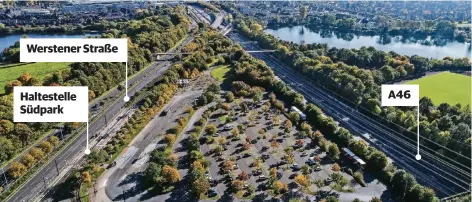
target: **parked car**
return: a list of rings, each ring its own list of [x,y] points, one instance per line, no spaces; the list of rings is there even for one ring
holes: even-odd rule
[[[264,175],[261,175],[257,178],[260,180],[265,180],[268,178]]]
[[[217,195],[217,193],[216,189],[212,188],[208,190],[207,194],[209,197],[213,197]]]
[[[225,124],[224,127],[225,130],[231,130],[234,126],[231,124]]]
[[[291,165],[291,168],[295,170],[297,170],[301,169],[300,165],[299,165],[296,163],[295,163]]]
[[[300,156],[303,157],[308,155],[308,153],[306,152],[302,152]]]

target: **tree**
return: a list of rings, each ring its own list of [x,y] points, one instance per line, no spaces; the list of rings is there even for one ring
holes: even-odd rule
[[[329,148],[328,146],[328,151],[329,155],[332,159],[336,161],[337,160],[339,159],[340,152],[336,144],[330,144]]]
[[[368,202],[382,202],[378,197],[374,197]]]
[[[217,143],[220,145],[224,145],[226,142],[226,138],[222,136],[217,138]]]
[[[0,162],[3,162],[9,160],[14,154],[16,149],[15,148],[10,140],[4,137],[0,136]]]
[[[175,154],[169,154],[167,157],[167,161],[170,163],[167,163],[173,167],[177,167],[177,164],[179,159],[177,155]]]
[[[210,135],[212,135],[216,133],[217,131],[217,129],[215,125],[213,124],[208,124],[205,128],[206,133]]]
[[[92,150],[90,154],[86,156],[88,157],[87,158],[90,162],[95,164],[102,163],[106,161],[108,157],[108,153],[104,150]]]
[[[263,29],[261,25],[257,23],[252,23],[251,26],[251,30],[255,32],[259,32],[263,30],[261,29]]]
[[[82,183],[91,183],[92,179],[90,174],[88,173],[90,172],[85,171],[83,173],[82,171],[81,179]]]
[[[48,141],[52,144],[53,147],[56,147],[59,143],[59,138],[55,136],[51,136]]]
[[[234,192],[236,192],[242,190],[244,187],[244,182],[240,180],[233,180],[231,184]]]
[[[306,179],[305,175],[299,174],[295,177],[295,182],[302,186],[306,188],[307,187],[309,186],[309,182],[307,178]]]
[[[33,134],[33,131],[25,124],[21,123],[17,123],[15,126],[14,133],[19,137],[23,144],[23,146],[27,145],[28,141],[29,143],[30,136],[34,135]]]
[[[236,126],[235,129],[234,127],[231,131],[231,134],[235,137],[237,137],[240,133],[240,132]]]
[[[229,111],[230,109],[230,105],[227,103],[222,103],[221,106],[222,109],[226,111]]]
[[[324,198],[324,202],[339,202],[339,201],[336,197],[332,196],[328,196],[325,200]]]
[[[169,145],[167,146],[170,146],[175,142],[176,138],[174,134],[166,134],[165,138],[165,142]]]
[[[272,187],[274,194],[279,194],[284,193],[288,191],[288,187],[287,184],[285,184],[280,181],[275,181],[277,182],[274,182]]]
[[[249,178],[248,172],[247,174],[245,171],[243,171],[238,175],[238,179],[242,180],[243,181],[247,181]]]
[[[54,147],[53,146],[50,142],[44,141],[45,142],[41,142],[39,145],[39,148],[45,153],[49,153],[53,151]]]
[[[9,120],[0,120],[0,136],[6,136],[6,135],[11,133],[12,131],[13,133],[14,128],[14,124]]]
[[[287,119],[284,124],[285,129],[291,129],[293,126],[292,122],[288,119]]]
[[[289,114],[289,118],[292,122],[297,123],[300,121],[300,115],[296,112],[292,111],[294,112],[290,112]]]
[[[220,93],[221,89],[222,88],[218,85],[214,83],[211,84],[207,87],[206,92],[211,92],[215,94],[216,94]]]
[[[370,167],[375,170],[377,170],[379,171],[384,169],[388,164],[388,160],[385,154],[382,152],[375,150],[370,156],[370,157],[367,162],[369,166]]]
[[[225,161],[223,164],[223,166],[224,170],[231,171],[232,171],[234,167],[234,163],[231,161]]]
[[[342,168],[338,165],[340,164],[334,163],[332,167],[332,171],[337,172],[339,172],[341,169]]]
[[[36,159],[34,157],[27,153],[27,154],[24,155],[20,161],[20,162],[28,168],[30,168],[36,163]]]
[[[210,188],[210,184],[207,179],[203,178],[196,179],[198,180],[193,181],[191,189],[192,189],[192,191],[195,195],[202,196],[202,195],[207,193]]]
[[[280,123],[280,117],[276,115],[276,117],[275,115],[272,119],[274,125],[279,125]]]
[[[44,156],[44,152],[39,149],[35,147],[32,147],[29,152],[30,155],[31,153],[31,157],[32,156],[37,160],[41,160]]]
[[[392,194],[395,196],[400,196],[402,197],[406,195],[407,191],[409,191],[416,183],[417,185],[415,178],[410,174],[403,170],[397,170],[392,177],[390,181],[392,188]]]
[[[169,184],[173,184],[179,181],[180,181],[180,175],[177,169],[174,168],[167,165],[164,165],[162,169],[162,176],[165,182]]]
[[[27,167],[24,165],[18,162],[13,162],[10,166],[8,170],[8,175],[14,179],[16,179],[23,175],[27,172]]]
[[[278,141],[274,140],[271,141],[271,146],[273,149],[274,152],[275,150],[276,149],[280,146],[280,143]]]
[[[305,6],[300,6],[299,9],[301,20],[304,20],[306,18],[307,14],[307,7]]]
[[[226,97],[225,97],[227,102],[231,103],[232,102],[233,102],[235,96],[234,95],[232,92],[228,92],[226,95]]]
[[[360,140],[356,140],[352,142],[351,145],[352,152],[360,156],[361,157],[365,157],[367,155],[368,149],[368,145],[364,142],[366,141]]]

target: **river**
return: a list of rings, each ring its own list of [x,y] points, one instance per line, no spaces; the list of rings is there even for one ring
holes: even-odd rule
[[[96,33],[88,33],[86,34],[28,34],[26,35],[30,38],[84,38],[90,36],[97,36],[100,34]],[[14,35],[2,36],[0,38],[0,52],[14,44],[17,41],[24,35],[21,34],[12,34]]]
[[[297,43],[304,43],[308,44],[315,43],[326,43],[329,47],[344,48],[352,49],[353,48],[357,49],[363,46],[372,46],[379,50],[387,51],[393,51],[402,55],[417,55],[432,58],[442,58],[448,56],[455,58],[467,57],[471,59],[470,43],[462,43],[455,41],[435,41],[428,37],[424,40],[407,39],[399,36],[394,37],[390,36],[361,36],[350,33],[335,33],[331,31],[314,31],[309,29],[304,26],[296,26],[292,27],[284,27],[276,29],[265,29],[264,32],[273,35],[281,40],[290,41]]]

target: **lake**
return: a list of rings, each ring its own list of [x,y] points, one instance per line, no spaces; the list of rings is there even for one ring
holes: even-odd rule
[[[84,38],[88,36],[97,36],[100,34],[98,33],[88,33],[86,34],[69,34],[71,35],[65,34],[28,34],[26,35],[30,38]],[[2,51],[6,48],[10,47],[12,45],[17,41],[24,35],[20,34],[12,34],[14,35],[2,36],[0,38],[0,51]]]
[[[351,48],[357,49],[363,46],[372,46],[379,50],[387,51],[393,51],[402,55],[418,55],[430,58],[442,58],[448,56],[455,58],[467,57],[471,59],[470,43],[462,43],[455,41],[444,41],[432,40],[431,37],[427,37],[426,40],[417,40],[410,38],[406,38],[399,36],[361,36],[350,33],[344,33],[329,31],[328,30],[314,31],[309,29],[304,26],[296,26],[292,27],[286,27],[275,29],[265,29],[264,32],[273,35],[282,40],[308,44],[315,43],[326,43],[329,47],[344,48],[352,49]]]

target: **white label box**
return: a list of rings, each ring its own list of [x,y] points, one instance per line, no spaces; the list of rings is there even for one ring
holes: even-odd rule
[[[69,87],[57,86],[16,86],[14,89],[14,122],[88,122],[88,86],[73,86]]]
[[[105,39],[99,38],[75,39],[70,39],[66,38],[62,39],[54,38],[20,38],[20,62],[127,62],[128,43],[128,39],[126,38]]]
[[[381,88],[381,102],[382,106],[418,106],[419,104],[419,85],[401,84],[395,84],[393,85],[382,85]]]

